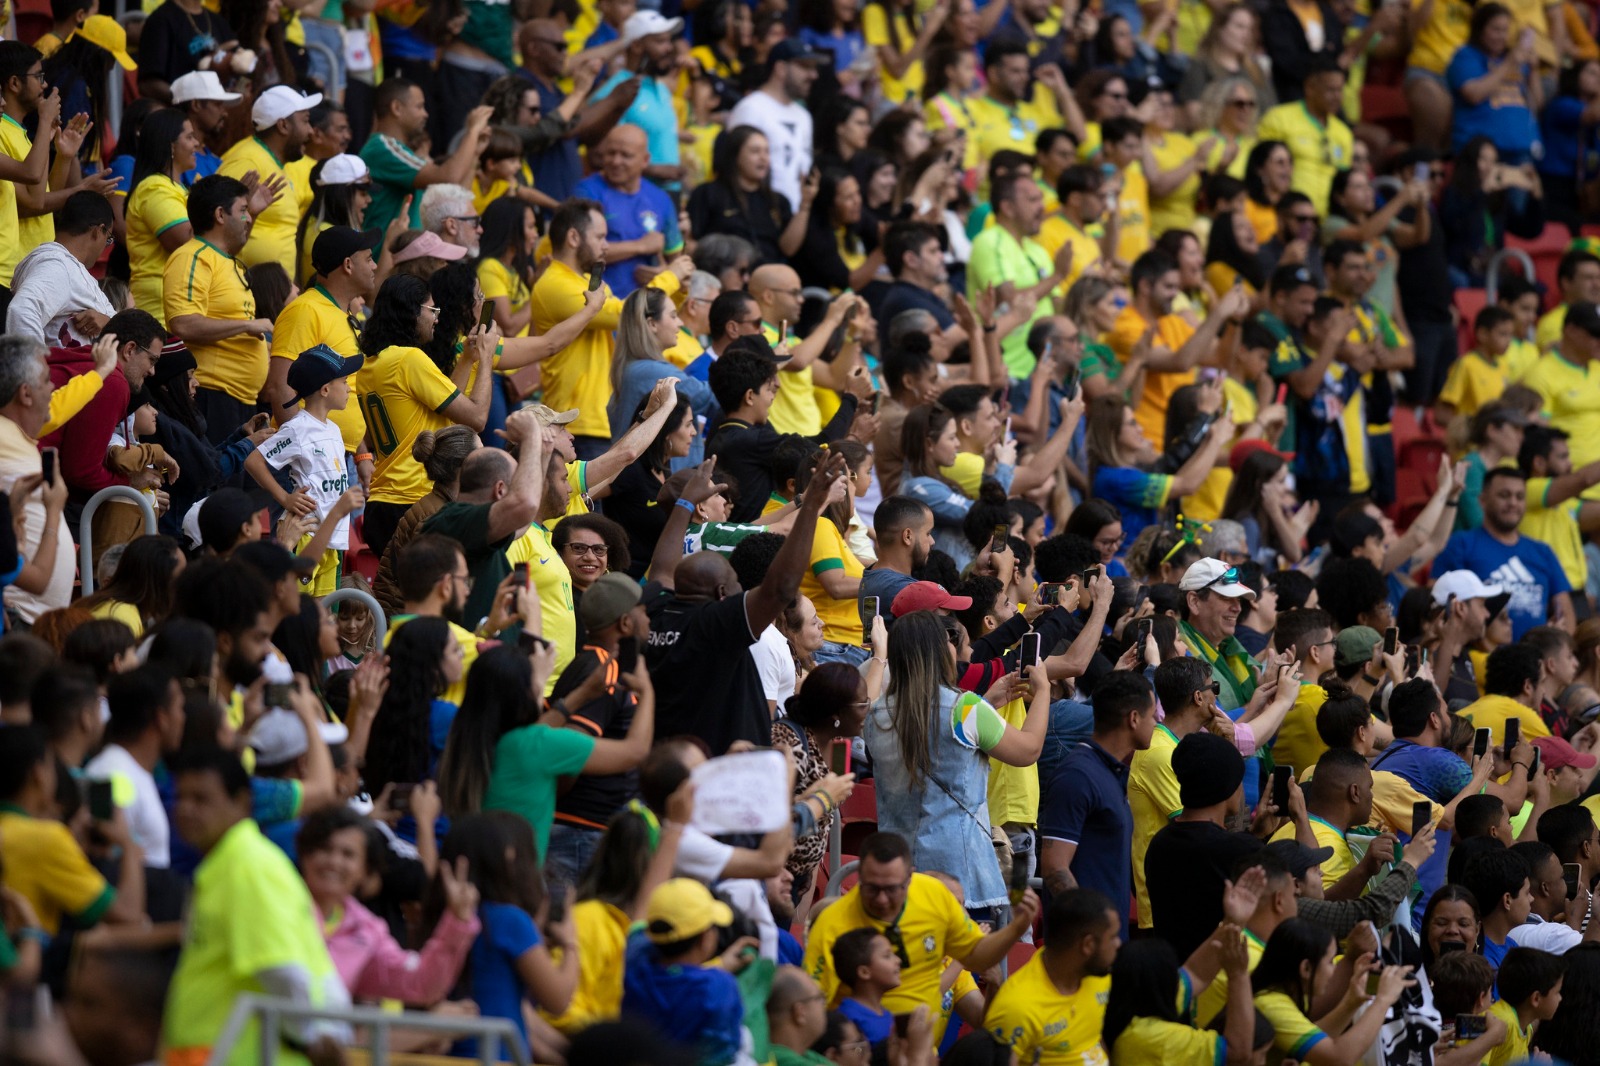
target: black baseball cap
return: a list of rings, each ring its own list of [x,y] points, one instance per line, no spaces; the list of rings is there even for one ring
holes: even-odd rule
[[[801,39],[792,37],[785,39],[774,46],[769,55],[770,62],[795,61],[807,61],[820,62],[825,58],[824,53]]]
[[[1595,337],[1600,338],[1600,307],[1593,303],[1580,302],[1569,304],[1564,319],[1564,326],[1581,329]]]
[[[333,226],[318,235],[313,245],[311,259],[314,271],[319,275],[326,276],[339,268],[345,260],[363,250],[376,250],[381,243],[383,234],[376,230],[360,231],[346,226]]]
[[[1331,847],[1309,848],[1295,840],[1285,840],[1273,841],[1266,845],[1264,850],[1272,854],[1283,862],[1295,879],[1303,880],[1311,867],[1320,865],[1333,856],[1335,850]]]
[[[293,406],[305,397],[316,394],[325,385],[354,373],[364,365],[364,356],[360,354],[348,357],[342,356],[326,344],[318,344],[300,354],[290,366],[287,375],[287,383],[294,392],[294,396],[283,404],[285,408]]]

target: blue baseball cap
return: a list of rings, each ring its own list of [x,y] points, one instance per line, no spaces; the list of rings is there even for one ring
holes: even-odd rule
[[[284,408],[292,407],[307,396],[317,393],[323,386],[354,373],[364,365],[364,356],[359,354],[348,357],[342,356],[326,344],[319,344],[301,353],[290,366],[287,377],[288,386],[294,390],[294,396],[283,404]]]

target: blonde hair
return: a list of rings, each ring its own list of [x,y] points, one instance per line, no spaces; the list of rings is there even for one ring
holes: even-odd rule
[[[1199,128],[1203,130],[1218,130],[1222,116],[1228,105],[1228,99],[1236,88],[1242,85],[1248,89],[1260,108],[1261,92],[1258,84],[1245,75],[1235,74],[1220,78],[1207,84],[1200,97],[1200,117]]]
[[[347,611],[353,614],[358,612],[365,617],[365,628],[357,646],[363,655],[374,650],[376,643],[376,620],[369,608],[356,601],[344,601],[335,605],[336,613],[341,614]],[[339,589],[353,589],[372,595],[372,589],[365,577],[358,573],[349,573],[342,577],[339,584]]]
[[[617,329],[617,341],[611,368],[611,381],[613,392],[621,392],[624,372],[629,363],[641,359],[657,360],[661,359],[662,349],[655,337],[650,322],[664,314],[669,297],[659,289],[641,286],[628,296],[623,305]],[[623,412],[624,416],[631,416],[632,412]]]

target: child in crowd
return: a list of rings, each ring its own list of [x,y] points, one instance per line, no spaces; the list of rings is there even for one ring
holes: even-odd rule
[[[887,1039],[893,1027],[893,1015],[882,1005],[883,994],[900,985],[901,962],[888,938],[876,930],[869,927],[852,930],[840,936],[833,946],[832,952],[835,971],[850,994],[840,1002],[838,1010],[857,1025],[868,1042],[874,1046]]]
[[[1451,367],[1435,407],[1435,417],[1443,425],[1456,415],[1471,416],[1484,406],[1500,398],[1508,385],[1518,380],[1531,365],[1531,361],[1512,360],[1510,350],[1514,339],[1515,315],[1501,305],[1486,307],[1479,311],[1474,322],[1475,349],[1462,355]]]
[[[354,669],[375,646],[375,621],[369,609],[352,599],[338,603],[336,615],[340,654],[327,661],[329,675],[347,669]],[[354,589],[371,594],[371,588],[365,577],[358,573],[343,575],[339,584],[339,589]]]
[[[1494,971],[1483,957],[1464,950],[1451,953],[1440,958],[1429,967],[1434,1003],[1444,1025],[1440,1049],[1436,1049],[1434,1066],[1477,1066],[1503,1041],[1507,1033],[1506,1021],[1491,1010]],[[1463,1037],[1458,1029],[1464,1016],[1484,1016],[1484,1033],[1475,1037]]]
[[[1550,1019],[1560,1005],[1563,976],[1561,957],[1534,949],[1517,947],[1507,952],[1497,974],[1498,999],[1490,1008],[1490,1016],[1504,1023],[1507,1035],[1484,1061],[1485,1066],[1508,1066],[1528,1059],[1530,1043],[1539,1023]]]

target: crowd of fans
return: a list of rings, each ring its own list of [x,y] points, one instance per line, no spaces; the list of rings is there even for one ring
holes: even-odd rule
[[[0,936],[6,1063],[196,1066],[213,1058],[245,993],[313,1009],[236,1030],[226,1061],[337,1062],[373,1036],[344,1007],[426,1010],[444,1029],[388,1031],[388,1051],[477,1056],[467,1017],[504,1020],[538,1063],[803,1066],[1591,1063],[1600,1044],[1600,614],[1600,236],[1600,55],[1590,3],[942,0],[160,0],[115,18],[92,0],[19,5],[0,56],[0,532]],[[726,773],[766,774],[764,831],[725,835]],[[1557,250],[1552,286],[1503,265],[1508,234]],[[1409,115],[1362,117],[1383,92]],[[1488,288],[1463,322],[1458,292]]]

